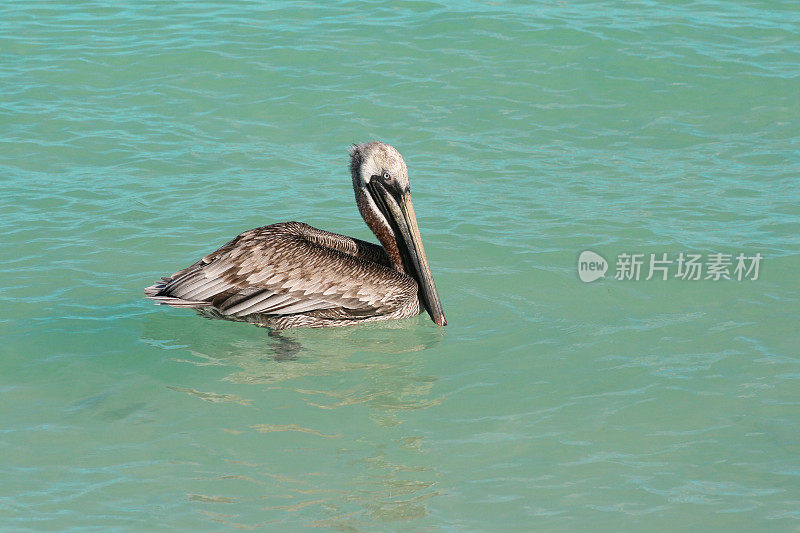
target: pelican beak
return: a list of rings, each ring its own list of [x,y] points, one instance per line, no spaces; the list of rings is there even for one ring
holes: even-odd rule
[[[370,191],[378,206],[383,212],[396,234],[400,236],[398,243],[406,267],[418,283],[422,302],[434,322],[440,326],[445,326],[447,323],[425,253],[409,189],[402,190],[391,185],[386,185],[377,180],[373,179],[369,184]]]

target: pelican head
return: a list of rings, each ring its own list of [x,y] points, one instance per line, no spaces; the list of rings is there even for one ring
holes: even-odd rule
[[[351,171],[357,204],[361,215],[385,248],[396,269],[406,273],[417,281],[421,301],[434,322],[440,326],[447,325],[440,299],[428,264],[419,230],[411,197],[407,166],[401,155],[393,146],[377,141],[373,141],[351,147]]]

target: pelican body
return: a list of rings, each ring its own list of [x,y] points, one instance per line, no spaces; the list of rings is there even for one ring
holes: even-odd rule
[[[424,308],[437,325],[444,326],[446,321],[424,250],[411,198],[406,164],[397,150],[388,144],[375,141],[352,146],[350,167],[357,206],[364,220],[379,240],[381,245],[321,230],[299,222],[279,223],[246,231],[212,253],[144,290],[146,296],[159,304],[195,309],[205,316],[252,323],[277,330],[298,327],[333,327],[417,316]]]

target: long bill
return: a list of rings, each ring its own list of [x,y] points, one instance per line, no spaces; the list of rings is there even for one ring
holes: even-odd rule
[[[444,327],[447,323],[438,292],[437,292],[424,249],[416,218],[409,190],[400,191],[390,190],[381,183],[373,183],[371,188],[378,194],[380,201],[378,205],[385,208],[385,214],[400,235],[398,245],[404,258],[413,272],[413,276],[417,280],[425,309],[437,325]]]

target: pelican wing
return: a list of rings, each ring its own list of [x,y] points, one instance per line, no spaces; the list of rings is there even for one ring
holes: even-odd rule
[[[328,242],[333,234],[325,232],[326,240],[324,245],[317,239],[309,238],[309,226],[297,223],[286,223],[258,228],[245,232],[213,253],[146,290],[147,296],[158,302],[178,307],[199,307],[212,306],[225,316],[240,317],[256,313],[283,315],[328,310],[347,310],[349,315],[373,315],[391,312],[416,289],[416,282],[404,274],[373,261],[349,253],[353,247],[352,242]]]

